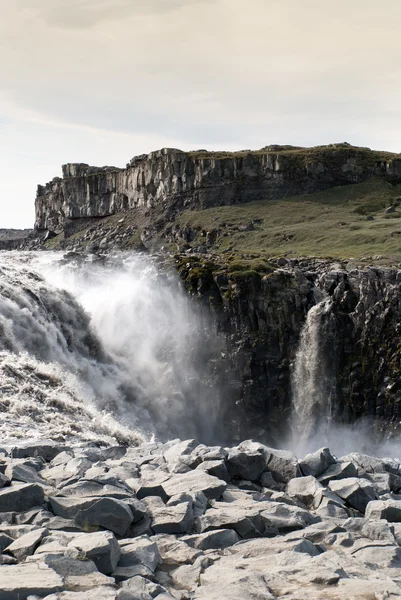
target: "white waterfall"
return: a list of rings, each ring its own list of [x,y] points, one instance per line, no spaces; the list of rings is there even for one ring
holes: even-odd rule
[[[302,329],[292,374],[292,446],[301,454],[315,446],[314,440],[319,440],[319,444],[325,443],[328,435],[332,416],[333,398],[335,391],[334,342],[335,320],[331,309],[332,305],[330,298],[325,298],[309,310],[306,321]]]

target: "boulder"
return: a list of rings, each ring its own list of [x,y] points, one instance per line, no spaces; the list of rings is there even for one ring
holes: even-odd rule
[[[179,539],[172,535],[156,535],[150,539],[155,542],[159,551],[163,565],[170,567],[173,566],[177,567],[183,564],[192,564],[197,557],[203,553],[199,550],[195,549],[184,541],[185,538],[191,536],[184,536]]]
[[[317,480],[314,476],[308,476],[291,479],[287,485],[287,494],[301,502],[306,506],[312,508],[317,508],[321,501],[324,488]]]
[[[124,499],[131,498],[133,494],[124,487],[105,484],[94,481],[81,480],[73,484],[62,487],[59,493],[63,496],[71,496],[80,498],[97,497],[108,497],[118,499]]]
[[[48,530],[44,528],[39,528],[41,529],[36,529],[20,537],[8,546],[6,552],[10,554],[20,561],[33,554],[40,543],[44,536],[48,534]]]
[[[36,469],[32,466],[28,464],[15,464],[11,463],[6,470],[6,474],[10,480],[23,482],[26,483],[35,483],[46,484],[45,480],[39,475]]]
[[[146,536],[120,541],[121,554],[120,559],[116,568],[112,575],[119,582],[141,574],[152,577],[152,576],[161,560],[160,554],[156,543]]]
[[[273,535],[277,534],[277,530],[264,520],[261,516],[262,506],[260,507],[247,504],[240,505],[218,502],[202,516],[197,519],[196,528],[199,533],[203,533],[208,531],[226,529],[234,529],[239,536],[244,539],[259,537],[266,535]]]
[[[167,505],[153,513],[152,522],[152,528],[155,534],[159,534],[163,533],[168,534],[173,534],[188,533],[193,529],[194,521],[194,516],[191,502],[186,501],[173,506]]]
[[[0,472],[0,489],[1,489],[10,485],[11,483],[10,478],[6,475]]]
[[[283,450],[278,450],[270,448],[266,448],[266,454],[267,470],[271,472],[275,480],[280,483],[287,483],[292,479],[301,475],[300,468],[296,457],[293,453]]]
[[[305,510],[282,503],[274,502],[264,503],[264,509],[260,516],[269,524],[270,527],[275,527],[281,534],[304,528],[307,526],[321,521],[321,518],[310,513]]]
[[[20,512],[28,510],[33,507],[43,505],[44,501],[44,490],[40,485],[34,484],[14,484],[12,486],[0,489],[0,513],[3,512],[13,511]]]
[[[367,505],[370,502],[377,499],[377,495],[372,483],[365,479],[360,478],[347,478],[345,479],[329,481],[329,488],[341,498],[345,500],[348,505],[362,513],[364,513]]]
[[[234,529],[222,529],[220,530],[213,530],[197,535],[185,536],[181,539],[187,544],[194,548],[201,550],[220,549],[224,549],[234,545],[242,539]]]
[[[366,507],[365,517],[371,519],[384,519],[388,522],[397,523],[401,522],[401,500],[376,500],[368,503]]]
[[[72,498],[50,497],[49,500],[55,515],[67,519],[74,518],[75,522],[82,527],[101,528],[107,529],[119,535],[124,535],[130,525],[133,521],[133,515],[129,506],[121,500],[110,498]]]
[[[299,462],[299,465],[303,474],[306,476],[310,475],[317,478],[325,472],[331,466],[336,464],[337,462],[333,456],[328,448],[321,448],[315,452],[307,455]]]
[[[173,497],[171,496],[185,492],[195,493],[201,492],[209,499],[219,499],[225,490],[227,486],[226,482],[218,479],[201,471],[196,470],[184,474],[176,475],[161,484],[168,498]]]
[[[93,561],[99,571],[105,575],[109,575],[115,570],[121,555],[120,547],[113,533],[106,531],[104,532],[98,532],[81,535],[75,538],[69,543],[69,547],[75,547],[84,553],[85,557]]]
[[[42,597],[62,591],[64,587],[63,579],[52,569],[45,565],[40,565],[36,563],[22,563],[24,564],[11,566],[3,565],[0,568],[1,572],[0,581],[0,600],[26,600],[30,596],[37,596]]]
[[[231,478],[224,460],[222,458],[218,460],[206,460],[196,467],[197,470],[202,470],[211,475],[221,480],[228,482]]]
[[[258,481],[263,472],[266,468],[266,458],[263,452],[258,449],[252,450],[240,445],[240,446],[231,449],[226,460],[226,466],[229,473],[232,478],[245,479],[251,481]]]
[[[353,462],[349,461],[350,462],[344,462],[333,464],[323,473],[318,477],[318,481],[324,486],[328,484],[332,480],[336,480],[359,476],[357,468]]]
[[[15,458],[42,457],[46,462],[50,462],[52,460],[61,452],[67,449],[67,448],[51,440],[39,440],[37,441],[24,443],[12,448],[11,455],[14,459]]]

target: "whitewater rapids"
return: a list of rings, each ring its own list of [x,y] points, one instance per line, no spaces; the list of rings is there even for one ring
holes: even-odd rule
[[[205,342],[201,320],[172,273],[161,273],[153,261],[137,254],[119,255],[105,259],[81,255],[66,257],[61,253],[1,252],[0,266],[0,439],[2,443],[45,437],[67,442],[126,443],[132,444],[155,437],[167,439],[177,436],[198,436],[206,440],[213,437],[219,401],[211,386],[207,385],[206,367],[209,351]]]

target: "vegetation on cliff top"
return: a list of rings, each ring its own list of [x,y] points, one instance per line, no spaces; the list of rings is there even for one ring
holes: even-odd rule
[[[401,196],[401,186],[394,186],[378,177],[363,183],[338,187],[322,192],[305,196],[298,196],[281,200],[260,201],[241,205],[226,206],[198,211],[185,211],[178,218],[179,223],[195,229],[218,232],[214,251],[240,253],[250,252],[268,256],[286,255],[343,258],[360,258],[382,255],[397,261],[401,260],[401,208],[390,214],[384,213],[387,208],[398,203],[397,199]]]

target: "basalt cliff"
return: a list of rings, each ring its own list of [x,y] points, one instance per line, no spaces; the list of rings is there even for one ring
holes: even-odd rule
[[[37,189],[35,229],[40,230],[61,230],[68,220],[103,217],[140,207],[150,208],[161,207],[166,211],[166,218],[171,219],[176,212],[185,208],[200,209],[263,200],[278,199],[325,190],[331,187],[361,182],[373,176],[379,176],[396,183],[401,181],[401,158],[393,155],[350,146],[346,143],[309,149],[286,146],[269,146],[257,152],[245,151],[234,153],[183,152],[175,149],[165,149],[133,158],[124,169],[112,167],[94,167],[84,164],[65,164],[62,169],[64,177],[55,179]]]

